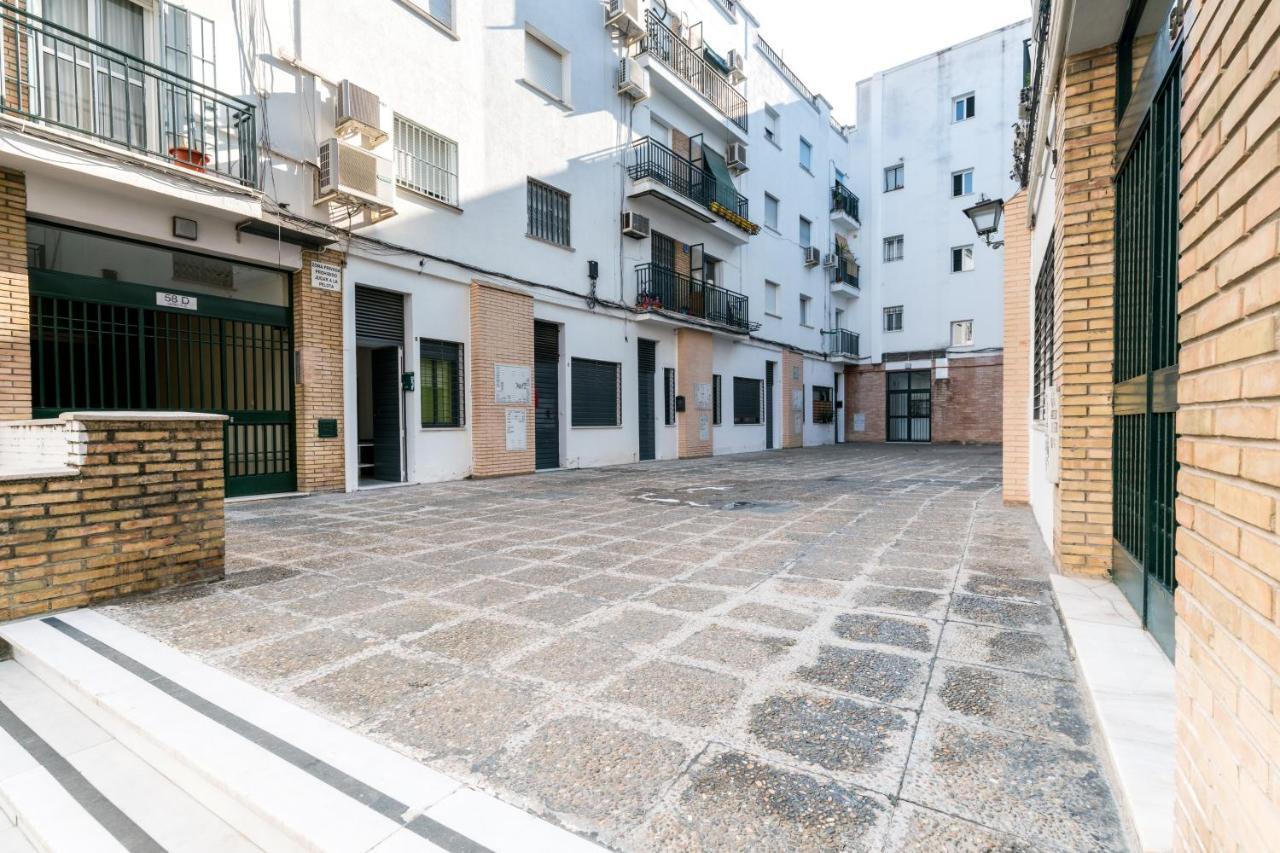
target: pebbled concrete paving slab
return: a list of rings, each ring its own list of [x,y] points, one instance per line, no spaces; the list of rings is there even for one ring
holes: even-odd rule
[[[946,447],[843,446],[239,504],[228,507],[228,578],[219,584],[130,600],[108,607],[111,616],[329,716],[455,776],[618,850],[958,850],[1125,850],[1127,841],[1094,741],[1048,581],[1048,559],[1028,512],[1001,505],[996,450]]]

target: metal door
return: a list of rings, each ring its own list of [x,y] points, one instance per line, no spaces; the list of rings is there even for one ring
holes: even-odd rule
[[[893,371],[886,374],[887,398],[887,440],[891,442],[915,442],[926,443],[931,441],[931,370],[917,371]]]
[[[535,463],[537,469],[551,469],[560,467],[559,421],[559,328],[556,324],[534,321],[535,373],[534,377],[535,427]]]
[[[765,411],[766,437],[766,449],[774,449],[774,421],[773,400],[774,378],[774,362],[766,362],[765,393],[764,407]]]
[[[656,345],[654,341],[638,339],[638,370],[637,374],[638,400],[639,456],[640,461],[655,459],[655,399]]]
[[[390,482],[399,482],[403,481],[403,394],[401,380],[402,350],[398,347],[385,346],[371,350],[372,372],[371,396],[373,421],[373,475],[375,479]]]
[[[1157,86],[1116,177],[1113,468],[1113,576],[1163,650],[1173,657],[1173,624],[1176,449],[1175,440],[1178,364],[1177,249],[1180,145],[1180,63],[1175,55]]]

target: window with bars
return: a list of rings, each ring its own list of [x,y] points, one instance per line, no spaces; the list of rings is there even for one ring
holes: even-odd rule
[[[814,385],[812,393],[812,422],[816,424],[826,424],[833,423],[835,414],[834,403],[834,389],[830,386],[820,386]]]
[[[459,427],[465,425],[464,406],[464,363],[461,344],[446,341],[419,339],[419,361],[421,412],[421,424],[423,428]]]
[[[458,150],[457,143],[399,115],[394,115],[394,147],[396,159],[396,177],[397,185],[453,206],[458,205]]]
[[[712,421],[713,425],[720,425],[722,422],[722,377],[718,374],[713,374],[712,379]]]
[[[670,427],[676,423],[676,385],[674,368],[664,368],[664,424]]]
[[[762,398],[762,380],[734,376],[733,383],[733,411],[735,424],[761,424]]]
[[[903,260],[904,246],[904,237],[900,235],[883,238],[883,260],[886,262],[894,262]]]
[[[1043,420],[1046,394],[1053,383],[1054,361],[1054,261],[1054,238],[1051,234],[1048,247],[1039,271],[1034,293],[1034,369],[1033,394],[1033,420]]]
[[[901,331],[903,328],[903,306],[891,306],[883,309],[884,321],[884,331],[889,332]]]
[[[570,247],[570,198],[569,194],[536,180],[529,178],[527,184],[528,236],[566,247]]]
[[[581,358],[573,358],[571,362],[571,391],[572,395],[571,422],[574,427],[620,426],[621,421],[621,371],[618,363]]]

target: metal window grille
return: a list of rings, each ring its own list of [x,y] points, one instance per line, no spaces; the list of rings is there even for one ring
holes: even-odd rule
[[[571,365],[572,400],[571,421],[573,427],[618,426],[621,422],[621,371],[618,363],[581,358],[573,358]]]
[[[1054,367],[1054,330],[1053,326],[1054,310],[1054,280],[1053,276],[1055,263],[1054,236],[1051,235],[1048,247],[1040,268],[1035,288],[1034,325],[1034,370],[1033,393],[1033,420],[1040,420],[1044,418],[1045,395],[1048,388],[1052,386]]]
[[[459,427],[465,424],[464,365],[461,343],[421,339],[419,343],[420,354],[419,369],[420,373],[421,423],[423,428]]]
[[[830,386],[814,386],[812,397],[812,422],[816,424],[828,424],[834,422],[834,389]]]
[[[457,143],[396,114],[394,118],[394,145],[396,161],[396,180],[398,185],[445,203],[456,206],[458,202],[458,148]]]
[[[722,422],[722,379],[721,375],[716,374],[712,376],[712,421],[713,425],[720,425]]]
[[[529,236],[563,246],[570,246],[570,198],[569,194],[533,179],[527,179],[528,232]]]
[[[884,308],[884,328],[886,332],[895,331],[901,331],[903,327],[903,310],[902,306]]]
[[[903,259],[904,245],[904,236],[889,237],[884,239],[884,262],[891,262],[900,261]]]
[[[734,377],[733,382],[734,399],[733,404],[734,424],[759,424],[761,420],[763,385],[761,380],[748,378]]]
[[[664,424],[670,426],[676,423],[676,393],[675,370],[671,368],[664,368]]]

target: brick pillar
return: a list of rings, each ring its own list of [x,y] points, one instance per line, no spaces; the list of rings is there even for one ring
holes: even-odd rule
[[[886,403],[885,372],[882,365],[851,365],[845,367],[846,389],[845,412],[846,442],[884,442],[886,438]],[[859,414],[863,416],[863,431],[855,430],[856,418]]]
[[[936,368],[932,384],[932,424],[931,439],[934,443],[1001,444],[1003,416],[1002,412],[1003,360],[1001,355],[965,358],[950,358],[946,378],[938,378]]]
[[[526,402],[497,402],[495,389],[495,369],[498,365],[520,367],[528,371],[531,389],[534,361],[533,338],[534,326],[532,297],[500,286],[473,281],[470,294],[471,324],[471,427],[473,447],[473,476],[480,477],[532,473],[535,469],[534,420],[532,392]],[[524,450],[508,449],[508,412],[523,412],[525,423]]]
[[[344,406],[343,292],[312,287],[312,268],[318,262],[344,267],[346,259],[341,252],[327,251],[303,251],[303,267],[293,278],[294,345],[299,355],[299,369],[295,381],[297,472],[298,490],[306,492],[340,491],[345,489]],[[337,437],[319,438],[320,419],[335,419],[338,425]]]
[[[781,448],[795,448],[803,446],[803,429],[805,418],[804,407],[807,401],[804,380],[804,362],[802,354],[792,351],[783,351],[781,362],[781,409],[782,429]]]
[[[32,417],[32,379],[29,295],[26,225],[26,193],[25,174],[16,171],[0,170],[0,420],[24,420]]]
[[[1031,231],[1029,227],[1026,190],[1020,190],[1007,201],[1004,209],[1005,235],[1004,255],[1003,394],[1002,433],[1002,491],[1005,504],[1024,504],[1028,502],[1030,405],[1031,393]]]
[[[1056,315],[1055,364],[1061,389],[1061,477],[1055,515],[1056,556],[1064,573],[1103,574],[1110,572],[1112,532],[1112,408],[1114,256],[1113,252],[1116,57],[1114,45],[1066,58],[1058,146],[1060,154],[1056,232],[1059,294]]]
[[[712,456],[712,410],[711,391],[713,368],[713,342],[710,332],[681,328],[677,333],[677,394],[685,398],[687,411],[677,414],[678,448],[679,459]]]
[[[1280,505],[1280,125],[1280,6],[1233,0],[1203,0],[1184,46],[1179,294],[1179,373],[1176,590],[1176,846],[1183,850],[1274,850],[1280,835]]]

